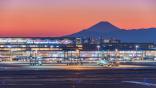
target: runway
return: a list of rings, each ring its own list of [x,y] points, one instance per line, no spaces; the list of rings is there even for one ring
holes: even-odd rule
[[[156,82],[156,67],[154,66],[134,65],[121,65],[118,67],[114,67],[108,68],[100,66],[94,65],[88,65],[88,64],[81,66],[68,66],[64,64],[45,64],[42,66],[30,66],[29,64],[25,63],[21,64],[17,63],[0,63],[0,88],[155,88]]]
[[[0,88],[155,88],[155,86],[151,85],[141,85],[145,83],[155,84],[156,82],[156,70],[137,70],[113,69],[107,69],[103,70],[99,69],[99,70],[75,70],[32,70],[12,71],[1,71],[0,74]],[[133,84],[134,80],[136,82],[142,82],[142,84],[134,83]]]

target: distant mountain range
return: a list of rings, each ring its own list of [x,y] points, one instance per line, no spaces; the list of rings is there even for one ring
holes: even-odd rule
[[[69,37],[73,37],[88,38],[90,37],[95,38],[101,38],[101,37],[105,39],[118,39],[122,41],[123,42],[136,42],[143,43],[152,42],[156,43],[156,28],[139,29],[125,30],[127,29],[121,29],[115,26],[108,22],[100,22],[96,24],[89,28],[73,34],[66,36]]]

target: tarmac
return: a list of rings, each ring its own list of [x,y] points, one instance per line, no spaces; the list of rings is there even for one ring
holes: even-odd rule
[[[125,63],[118,66],[109,67],[99,66],[96,64],[91,64],[75,65],[68,66],[65,64],[44,64],[41,66],[30,66],[30,64],[25,62],[0,62],[0,71],[7,70],[89,70],[104,69],[156,69],[156,65],[150,65],[138,64],[134,63],[136,64],[129,63],[127,64]]]

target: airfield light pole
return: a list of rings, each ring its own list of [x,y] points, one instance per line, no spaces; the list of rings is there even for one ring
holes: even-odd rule
[[[139,46],[138,45],[135,46],[136,51],[136,55],[137,57],[137,53]]]
[[[136,53],[135,52],[136,59],[138,57],[137,53],[139,46],[137,44],[135,47]]]
[[[98,53],[98,59],[100,59],[99,53],[100,49],[100,45],[97,45]]]
[[[117,56],[118,58],[118,49],[115,49],[115,60],[118,61]]]

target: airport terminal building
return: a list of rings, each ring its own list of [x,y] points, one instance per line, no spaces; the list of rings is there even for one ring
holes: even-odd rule
[[[74,51],[74,50],[76,47],[75,39],[73,38],[0,38],[0,58],[3,60],[10,60],[20,58],[28,58],[28,57],[36,55],[37,56],[41,56],[46,58],[57,57],[56,54],[59,54],[59,57],[64,57],[62,56],[63,51],[67,50]],[[55,53],[54,55],[52,54]]]
[[[0,60],[3,61],[22,60],[26,60],[24,61],[30,60],[31,57],[41,57],[42,59],[51,61],[56,60],[64,60],[81,58],[83,60],[96,60],[100,58],[107,57],[109,56],[111,58],[116,57],[120,57],[121,60],[128,59],[128,60],[132,58],[130,57],[139,57],[142,59],[147,56],[151,57],[155,57],[156,56],[155,45],[154,43],[122,43],[119,41],[109,41],[103,40],[97,43],[85,42],[83,42],[87,40],[83,40],[80,38],[73,38],[60,37],[56,38],[0,38]]]

